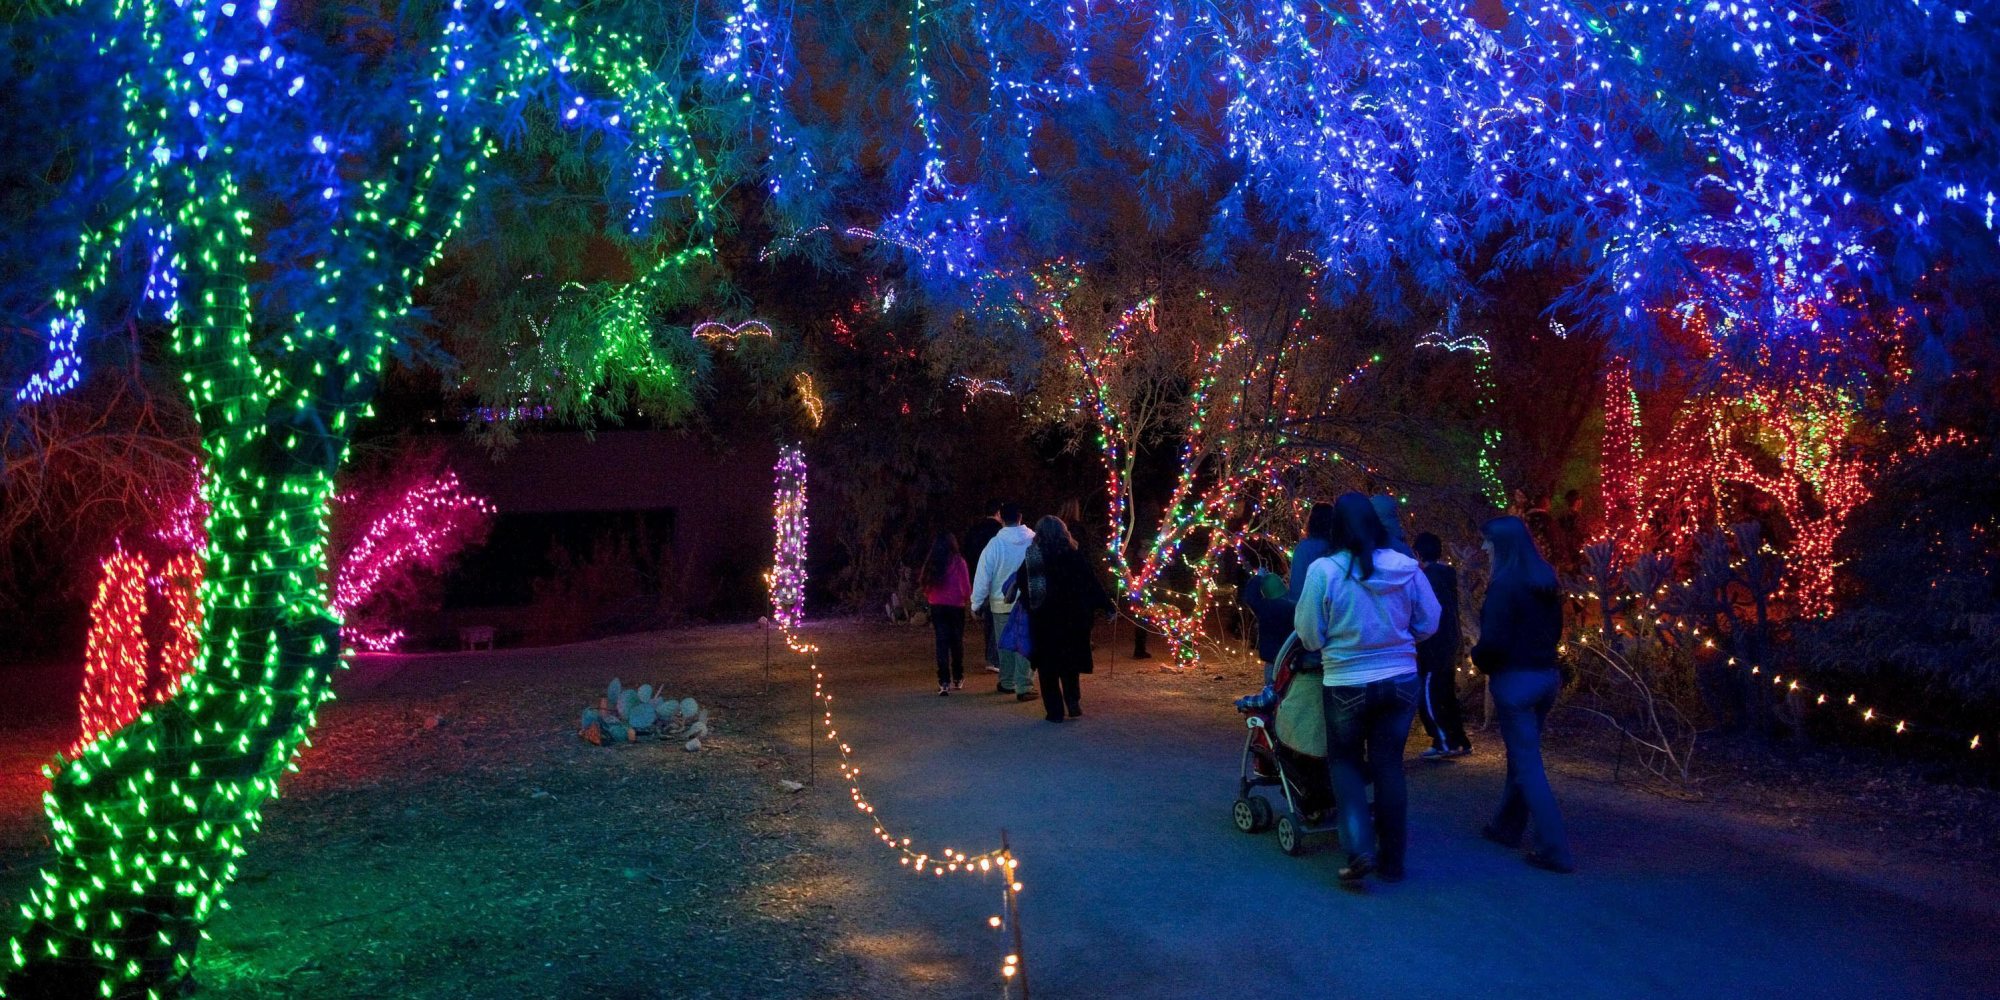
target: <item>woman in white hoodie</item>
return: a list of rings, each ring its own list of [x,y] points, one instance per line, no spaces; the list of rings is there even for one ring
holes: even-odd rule
[[[1328,767],[1338,801],[1342,843],[1349,855],[1338,877],[1353,882],[1373,872],[1388,882],[1403,878],[1407,837],[1407,795],[1402,756],[1420,695],[1415,644],[1435,633],[1440,623],[1439,603],[1415,560],[1390,549],[1384,529],[1367,496],[1350,492],[1336,501],[1332,553],[1311,565],[1295,615],[1295,629],[1304,647],[1322,652],[1322,680],[1328,739]],[[1366,789],[1371,781],[1376,789],[1372,823]]]

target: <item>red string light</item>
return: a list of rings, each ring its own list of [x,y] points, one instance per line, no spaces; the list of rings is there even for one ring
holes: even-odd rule
[[[101,737],[118,730],[137,717],[144,706],[147,648],[144,626],[149,565],[144,557],[119,545],[102,561],[99,587],[90,609],[90,628],[87,639],[84,679],[79,705],[81,734],[67,755],[73,757]]]

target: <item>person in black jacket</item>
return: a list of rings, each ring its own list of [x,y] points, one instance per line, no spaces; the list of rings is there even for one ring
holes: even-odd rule
[[[1465,731],[1456,688],[1457,662],[1461,640],[1457,576],[1455,568],[1441,561],[1442,541],[1434,534],[1425,531],[1417,536],[1412,545],[1421,568],[1439,602],[1441,623],[1437,632],[1416,645],[1421,692],[1418,711],[1433,745],[1418,755],[1424,759],[1437,760],[1470,754],[1471,744]]]
[[[1041,518],[1035,528],[1036,541],[1029,547],[1022,567],[1019,599],[1028,609],[1031,661],[1039,675],[1046,719],[1052,723],[1082,716],[1080,705],[1080,675],[1093,672],[1091,632],[1096,614],[1111,615],[1115,609],[1088,561],[1078,549],[1062,520],[1052,515]]]
[[[1533,820],[1535,846],[1525,856],[1530,865],[1561,873],[1573,872],[1573,861],[1560,810],[1548,781],[1541,751],[1541,728],[1562,684],[1556,657],[1562,629],[1560,597],[1554,570],[1537,550],[1526,524],[1519,517],[1503,516],[1487,521],[1481,531],[1493,571],[1480,614],[1480,639],[1471,652],[1476,667],[1489,676],[1489,686],[1507,755],[1507,776],[1500,807],[1482,835],[1506,846],[1518,848],[1529,820]]]
[[[960,551],[969,566],[976,566],[987,544],[995,538],[1003,527],[1001,516],[1002,501],[994,500],[986,504],[987,515],[974,523],[966,532],[961,542]],[[992,615],[979,614],[982,624],[983,651],[986,670],[991,673],[1000,673],[999,652]]]

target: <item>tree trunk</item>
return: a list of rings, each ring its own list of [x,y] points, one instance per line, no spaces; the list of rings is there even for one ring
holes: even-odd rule
[[[325,610],[319,578],[325,537],[324,502],[332,470],[313,467],[257,426],[220,457],[213,453],[206,633],[197,667],[176,696],[88,749],[57,771],[46,807],[54,828],[55,856],[24,910],[30,917],[16,938],[4,994],[15,997],[135,998],[185,995],[191,991],[195,949],[267,800],[301,747],[328,688],[339,651],[337,623]]]
[[[292,393],[306,380],[276,376],[261,365],[251,347],[251,305],[244,276],[249,260],[229,189],[206,174],[191,174],[190,242],[202,248],[202,266],[186,273],[189,302],[174,330],[174,348],[186,363],[185,382],[203,435],[210,506],[201,654],[178,694],[59,766],[45,801],[55,854],[28,898],[8,959],[4,996],[44,998],[149,998],[190,993],[196,948],[268,799],[305,740],[339,654],[338,625],[327,610],[321,577],[333,473],[345,454],[344,418],[272,390],[289,381]],[[346,370],[319,376],[337,386]]]

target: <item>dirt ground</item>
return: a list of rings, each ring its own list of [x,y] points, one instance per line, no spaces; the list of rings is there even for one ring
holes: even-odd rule
[[[1502,761],[1492,738],[1462,762],[1412,763],[1413,841],[1408,882],[1350,893],[1335,886],[1335,850],[1283,857],[1270,834],[1243,836],[1228,824],[1242,726],[1228,700],[1256,686],[1245,661],[1174,676],[1125,660],[1126,640],[1102,644],[1081,721],[1050,726],[1038,708],[998,696],[976,662],[965,693],[936,698],[926,629],[839,622],[814,626],[837,715],[880,816],[922,846],[984,850],[1006,830],[1021,858],[1027,971],[1035,997],[1205,997],[1246,992],[1336,998],[1428,993],[1473,996],[2000,996],[1999,794],[1924,784],[1918,769],[1819,750],[1788,760],[1721,744],[1700,801],[1682,802],[1616,782],[1589,739],[1558,731],[1555,776],[1578,845],[1579,875],[1547,876],[1473,834],[1497,791]],[[870,835],[824,751],[807,758],[807,675],[780,645],[766,689],[763,634],[753,626],[652,634],[549,649],[363,659],[341,679],[301,769],[272,808],[201,959],[206,997],[756,997],[993,997],[1006,941],[985,924],[1000,899],[992,880],[914,878]],[[718,733],[699,754],[660,744],[599,749],[576,739],[574,715],[612,676],[702,700]],[[16,715],[0,719],[0,898],[10,913],[42,849],[32,768],[69,734],[59,719]],[[792,794],[778,783],[813,773],[816,787]]]

